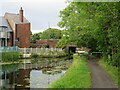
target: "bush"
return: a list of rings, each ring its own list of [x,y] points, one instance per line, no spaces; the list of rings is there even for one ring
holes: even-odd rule
[[[120,63],[120,53],[117,53],[112,56],[111,65],[118,67],[119,67]]]
[[[39,57],[40,58],[59,58],[68,56],[68,54],[63,52],[52,52],[50,53],[44,53],[34,54],[36,53],[32,54],[31,53],[31,58],[35,58],[35,59]]]
[[[39,55],[37,54],[31,54],[31,57],[36,59]]]
[[[8,62],[12,61],[13,62],[19,60],[20,56],[19,52],[2,52],[2,61],[4,62]]]
[[[108,64],[108,60],[104,60],[107,58],[104,57],[100,59],[99,62],[100,66],[104,69],[105,69],[106,72],[111,75],[111,76],[115,82],[118,86],[119,87],[120,87],[120,83],[119,78],[120,80],[119,72],[120,74],[119,69],[119,68],[110,64]],[[107,62],[106,63],[106,61],[107,61]]]
[[[63,52],[58,52],[55,54],[56,53],[52,54],[44,55],[46,54],[40,54],[40,57],[53,58],[59,58],[63,57],[68,56],[68,54]]]
[[[24,58],[22,54],[19,55],[20,59],[23,59]]]

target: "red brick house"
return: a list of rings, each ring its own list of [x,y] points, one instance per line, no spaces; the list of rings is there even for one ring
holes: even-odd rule
[[[60,41],[56,39],[51,40],[51,39],[48,40],[37,40],[36,43],[37,47],[42,47],[51,48],[55,48],[56,44]]]
[[[5,15],[1,17],[0,18],[0,46],[17,46],[21,48],[26,48],[24,47],[29,48],[30,46],[30,23],[23,15],[23,13],[22,6],[19,11],[19,14],[7,13],[5,13]]]

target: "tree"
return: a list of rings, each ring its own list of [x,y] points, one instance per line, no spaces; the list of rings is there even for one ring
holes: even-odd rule
[[[91,34],[91,30],[95,27],[93,26],[97,26],[92,22],[92,16],[88,9],[89,9],[88,6],[90,6],[91,3],[77,3],[74,2],[70,3],[70,5],[62,11],[60,11],[60,17],[63,19],[58,23],[58,27],[59,25],[62,29],[63,27],[66,28],[69,33],[69,41],[68,43],[72,42],[73,45],[73,43],[78,45],[78,47],[85,46],[83,47],[88,47],[92,48],[92,45],[88,45],[88,42],[92,42],[94,41],[90,41],[94,39],[92,35]],[[94,42],[94,46],[96,43],[97,42]]]
[[[108,59],[111,64],[118,66],[117,64],[119,59],[115,59],[116,55],[118,57],[120,41],[120,31],[119,33],[120,21],[120,12],[119,3],[117,2],[96,2],[88,2],[90,3],[84,2],[73,2],[69,4],[64,10],[60,11],[60,16],[62,19],[58,24],[61,28],[65,28],[67,31],[69,35],[69,39],[66,40],[67,42],[67,43],[65,42],[66,45],[71,42],[72,42],[80,47],[83,46],[91,48],[94,51],[101,51],[103,56],[111,56]],[[66,38],[63,39],[65,41]]]
[[[44,31],[43,32],[41,36],[41,39],[61,39],[62,33],[61,35],[61,30],[56,29],[52,28],[50,28]]]
[[[41,38],[42,32],[41,32],[31,35],[31,43],[35,43],[37,41],[35,40],[40,40]]]

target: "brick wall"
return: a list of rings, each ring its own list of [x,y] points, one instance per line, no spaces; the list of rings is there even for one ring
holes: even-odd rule
[[[49,48],[54,48],[59,41],[60,40],[37,40],[36,42],[37,46],[38,44],[42,45],[47,44]]]
[[[18,46],[21,48],[29,48],[30,46],[30,23],[25,23],[27,24],[23,23],[25,24],[16,24],[16,33],[15,38],[19,41],[14,44]]]
[[[49,49],[50,48],[54,48],[58,42],[60,40],[48,40]]]

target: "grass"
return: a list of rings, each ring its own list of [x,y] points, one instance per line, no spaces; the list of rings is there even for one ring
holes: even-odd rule
[[[118,67],[112,66],[113,65],[108,65],[104,60],[104,58],[102,58],[99,62],[100,66],[110,75],[118,86],[119,88],[120,86],[120,80],[119,82],[120,76],[117,74],[120,73],[118,70]]]
[[[19,60],[20,56],[19,52],[2,52],[2,62],[12,62],[10,61],[14,62]]]
[[[91,88],[91,74],[87,66],[86,59],[85,57],[81,57],[76,54],[74,56],[74,60],[71,66],[65,75],[58,80],[53,83],[48,87],[50,88]]]
[[[12,71],[16,69],[17,68],[18,68],[19,63],[11,63],[13,64],[8,65],[10,64],[2,65],[2,71],[11,71],[12,69]]]
[[[0,65],[9,65],[15,63],[13,64],[17,64],[21,62],[21,60],[17,61],[12,62],[14,61],[4,62],[0,63]]]

